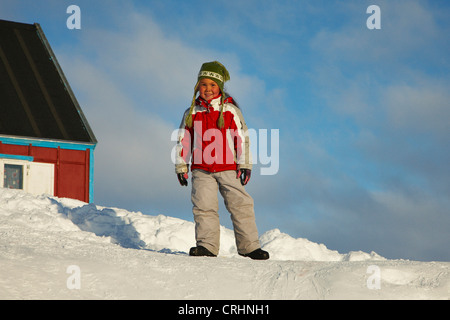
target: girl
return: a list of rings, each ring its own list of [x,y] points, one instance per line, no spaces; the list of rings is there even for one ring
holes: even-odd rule
[[[181,186],[188,186],[188,180],[189,162],[192,175],[192,187],[191,196],[195,225],[196,247],[191,248],[189,254],[193,256],[218,256],[220,241],[220,225],[218,211],[218,190],[223,196],[226,208],[230,212],[233,225],[237,249],[240,255],[254,259],[265,260],[269,258],[269,254],[261,249],[255,219],[253,200],[244,187],[250,179],[252,166],[249,149],[249,141],[247,133],[247,127],[241,112],[232,98],[224,92],[224,83],[230,79],[229,73],[221,63],[215,61],[204,63],[201,67],[194,90],[194,96],[190,107],[185,111],[179,132],[176,155],[176,173]]]

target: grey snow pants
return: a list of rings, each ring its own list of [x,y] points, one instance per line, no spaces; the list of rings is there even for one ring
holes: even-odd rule
[[[225,205],[230,214],[234,229],[235,239],[238,252],[242,254],[247,254],[261,247],[260,246],[255,218],[253,200],[251,196],[246,192],[239,179],[236,179],[236,171],[226,171],[211,173],[201,170],[193,170],[192,175],[192,189],[191,198],[193,205],[193,212],[195,224],[195,231],[197,246],[203,246],[216,255],[218,254],[220,245],[220,226],[218,210],[218,190],[224,199]]]

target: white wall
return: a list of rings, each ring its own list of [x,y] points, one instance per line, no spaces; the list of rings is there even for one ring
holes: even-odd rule
[[[21,189],[27,192],[38,195],[43,194],[54,195],[54,164],[43,163],[12,159],[0,159],[0,187],[7,187],[5,179],[5,165],[14,165],[22,167],[22,176],[18,178],[21,179],[22,183]],[[19,188],[17,184],[14,188]]]

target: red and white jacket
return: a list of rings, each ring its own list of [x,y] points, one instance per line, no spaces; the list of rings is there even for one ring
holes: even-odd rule
[[[176,162],[175,169],[176,173],[183,173],[189,171],[189,165],[192,170],[199,169],[211,172],[218,172],[228,170],[236,170],[238,163],[241,169],[250,169],[252,168],[248,130],[241,112],[231,97],[225,99],[223,107],[224,127],[220,129],[217,124],[221,109],[221,95],[207,102],[201,98],[197,98],[192,112],[193,126],[190,128],[185,125],[185,119],[189,115],[190,107],[185,112],[179,130],[176,151]]]

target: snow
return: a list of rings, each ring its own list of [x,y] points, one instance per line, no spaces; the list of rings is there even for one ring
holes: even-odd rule
[[[272,259],[265,261],[255,261],[237,255],[232,229],[221,228],[221,249],[218,258],[200,257],[189,257],[186,252],[194,245],[194,223],[162,215],[152,216],[117,208],[102,207],[73,200],[42,195],[36,196],[16,190],[0,189],[0,299],[127,299],[192,300],[231,299],[235,300],[298,299],[448,299],[450,288],[450,262],[426,262],[403,260],[388,260],[375,253],[351,252],[343,254],[303,238],[296,239],[275,228],[261,235],[260,240],[262,247],[270,253]]]

